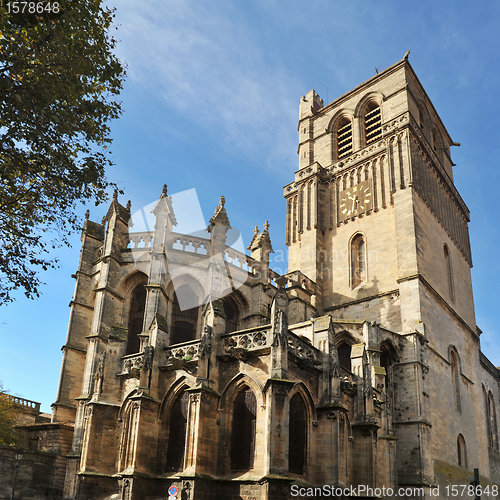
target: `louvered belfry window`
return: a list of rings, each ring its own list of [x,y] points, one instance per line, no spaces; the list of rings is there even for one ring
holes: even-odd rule
[[[167,471],[177,471],[182,469],[184,457],[186,436],[189,395],[187,392],[183,392],[182,396],[179,396],[173,404],[170,416],[169,423],[168,447],[167,454]]]
[[[338,159],[342,158],[352,153],[352,125],[351,121],[344,117],[339,124],[337,132],[337,137]]]
[[[255,395],[251,389],[247,388],[239,393],[234,402],[233,407],[233,411],[231,435],[231,443],[230,456],[232,469],[252,469],[254,464],[256,431],[256,417],[257,405]]]
[[[306,463],[307,445],[307,427],[306,410],[301,396],[297,393],[291,398],[290,403],[289,434],[289,471],[293,473],[302,475]]]
[[[381,118],[381,111],[379,106],[375,104],[372,104],[365,115],[365,136],[367,145],[371,143],[376,141],[382,137]]]

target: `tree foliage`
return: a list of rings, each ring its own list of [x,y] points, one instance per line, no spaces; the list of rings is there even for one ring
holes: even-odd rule
[[[4,392],[1,380],[0,382],[0,445],[9,446],[16,446],[24,444],[24,435],[21,429],[14,428],[17,423],[18,408],[10,397],[8,393]]]
[[[49,251],[59,245],[69,245],[68,238],[72,231],[79,229],[79,221],[75,212],[78,201],[104,201],[109,183],[105,176],[105,169],[112,164],[109,150],[109,121],[120,116],[121,108],[117,100],[124,76],[123,66],[112,51],[117,41],[109,34],[114,16],[113,11],[102,5],[100,0],[59,1],[59,13],[28,14],[7,14],[7,4],[0,6],[0,241],[0,304],[11,301],[13,290],[21,288],[29,298],[38,296],[41,283],[38,271],[57,267],[57,262],[49,257]]]

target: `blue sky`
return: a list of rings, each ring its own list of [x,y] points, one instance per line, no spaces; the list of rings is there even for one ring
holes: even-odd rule
[[[196,188],[205,219],[209,219],[223,194],[231,225],[239,229],[247,246],[254,226],[269,220],[276,270],[286,271],[286,263],[279,260],[284,253],[285,206],[282,187],[291,181],[297,166],[297,124],[299,99],[313,87],[327,103],[341,95],[397,61],[409,50],[411,63],[454,141],[463,145],[452,149],[455,182],[471,212],[470,231],[474,266],[472,273],[478,326],[483,330],[482,349],[496,366],[500,364],[499,330],[496,325],[497,287],[500,271],[497,255],[500,244],[499,214],[499,120],[500,36],[498,31],[500,2],[431,1],[409,2],[393,1],[284,1],[150,0],[143,2],[124,0],[117,3],[117,54],[129,66],[122,97],[124,113],[112,126],[114,166],[107,175],[125,191],[122,204],[131,199],[133,212],[157,199],[165,182],[170,193]],[[26,398],[42,402],[42,410],[49,412],[56,395],[61,359],[60,348],[65,340],[74,280],[69,276],[76,271],[79,255],[79,235],[75,235],[73,248],[54,251],[62,267],[44,274],[45,285],[41,299],[31,302],[19,294],[17,302],[0,308],[0,377],[6,389]],[[108,207],[90,207],[92,220],[100,221]]]

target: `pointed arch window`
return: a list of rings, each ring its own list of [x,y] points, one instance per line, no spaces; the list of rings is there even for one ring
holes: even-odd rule
[[[458,355],[455,350],[451,350],[450,356],[452,377],[453,391],[454,392],[455,406],[458,411],[461,411],[460,385],[459,360]]]
[[[139,336],[142,332],[144,318],[146,299],[146,289],[144,284],[138,284],[131,293],[128,323],[128,332],[126,354],[131,354],[138,353],[140,348],[140,340]]]
[[[367,145],[378,140],[382,137],[381,116],[381,111],[380,106],[376,103],[373,102],[368,104],[364,117],[365,137],[366,145]]]
[[[458,465],[462,467],[467,468],[467,458],[466,445],[465,440],[462,434],[459,434],[457,438],[457,449],[458,461]]]
[[[307,417],[305,405],[302,397],[298,392],[290,399],[289,428],[289,472],[302,475],[306,464],[307,450]]]
[[[339,345],[337,349],[339,358],[339,362],[341,366],[350,371],[351,371],[351,345],[345,342],[344,342]]]
[[[232,469],[252,469],[254,464],[256,433],[256,417],[257,405],[256,398],[252,390],[248,388],[244,388],[237,396],[233,404],[233,410],[231,430],[231,439],[230,456]]]
[[[225,332],[229,333],[237,331],[239,328],[239,310],[237,305],[235,301],[231,296],[227,296],[224,301],[224,310],[226,318],[225,325]]]
[[[337,153],[338,159],[345,157],[352,153],[353,146],[352,145],[352,123],[348,118],[344,117],[339,121],[337,129]]]
[[[194,290],[188,285],[182,285],[175,290],[172,311],[172,329],[170,343],[172,345],[196,339],[197,326],[199,313],[199,305],[194,305],[199,303],[198,297]],[[190,306],[194,306],[187,309],[182,309]]]
[[[351,287],[354,288],[358,286],[366,280],[366,244],[364,236],[362,234],[358,234],[351,240]]]
[[[498,451],[499,447],[498,440],[498,432],[496,414],[496,410],[493,395],[491,391],[489,391],[487,401],[487,414],[488,422],[489,442],[491,448]]]
[[[454,301],[454,289],[452,267],[450,255],[449,250],[446,244],[444,246],[444,255],[447,277],[448,293],[451,300],[452,301]]]
[[[389,369],[390,361],[388,355],[383,351],[382,350],[380,357],[380,366],[384,368],[385,370],[385,383],[384,381],[386,391],[388,390],[389,384]]]
[[[181,395],[178,396],[174,403],[170,414],[169,423],[168,445],[166,471],[179,471],[183,468],[186,437],[189,396],[188,392],[184,391]]]

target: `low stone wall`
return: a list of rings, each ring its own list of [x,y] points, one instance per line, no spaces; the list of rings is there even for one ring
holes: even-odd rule
[[[57,491],[52,487],[55,463],[57,457],[55,453],[41,453],[25,451],[23,460],[19,464],[18,474],[16,483],[15,496],[16,500],[54,500],[62,498],[62,491]],[[0,446],[0,500],[9,500],[12,492],[15,469],[15,448]]]

